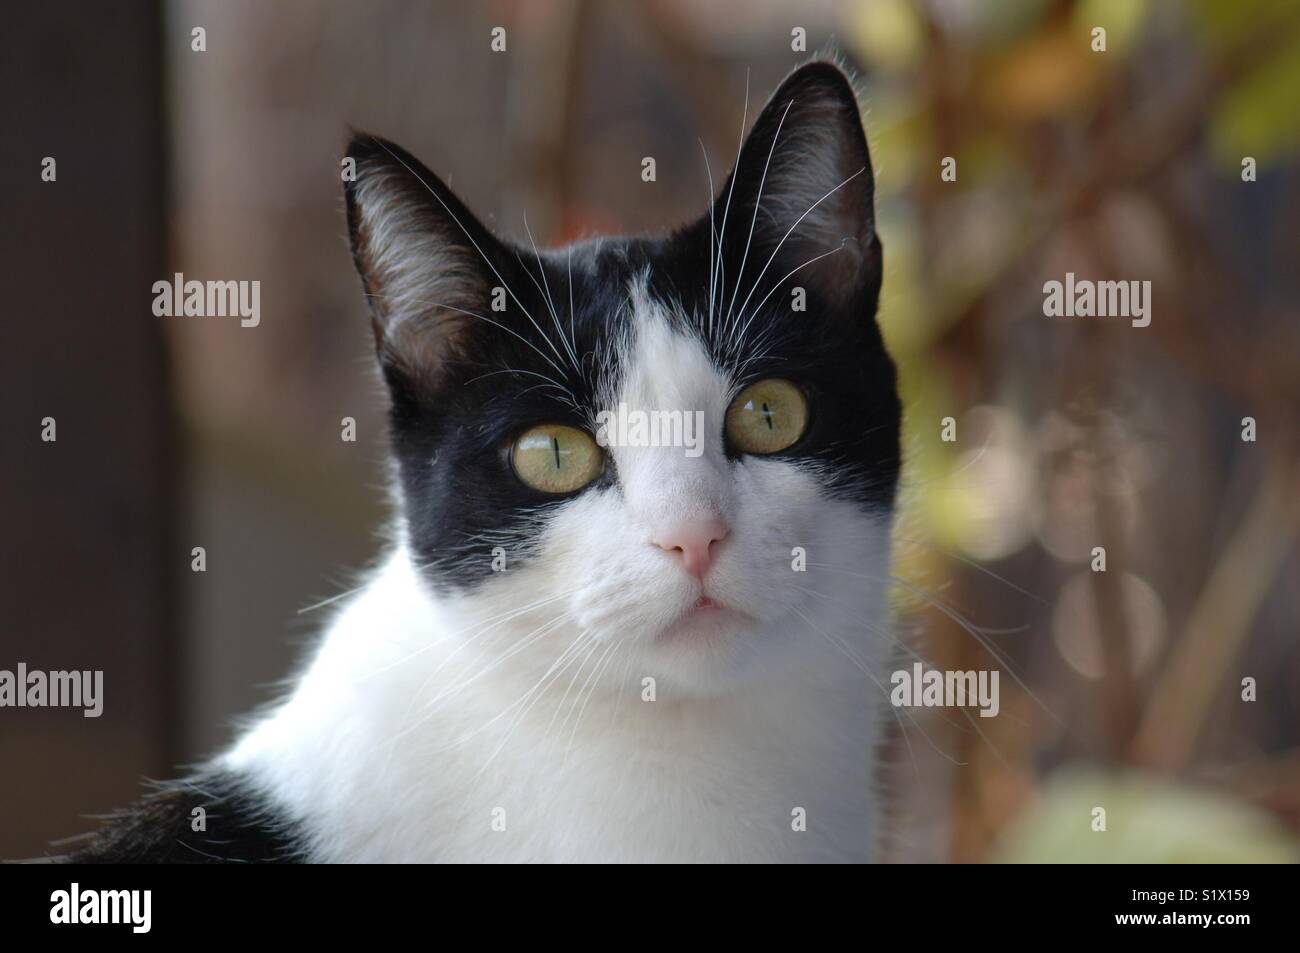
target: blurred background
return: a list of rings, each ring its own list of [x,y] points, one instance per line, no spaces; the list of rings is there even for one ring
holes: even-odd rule
[[[501,233],[555,244],[593,233],[668,229],[702,213],[710,196],[701,140],[717,177],[734,156],[745,96],[758,103],[808,54],[834,48],[858,74],[874,163],[886,268],[880,320],[903,377],[907,458],[896,556],[898,625],[915,652],[944,669],[1002,669],[1000,716],[981,720],[975,711],[900,712],[883,755],[893,803],[886,856],[895,861],[1074,860],[1295,860],[1300,823],[1300,426],[1300,5],[1282,2],[851,0],[542,0],[472,3],[187,1],[156,4],[23,4],[10,12],[3,66],[4,283],[9,300],[0,381],[6,411],[0,465],[0,668],[104,669],[107,710],[95,721],[74,710],[0,709],[0,857],[30,856],[139,794],[139,777],[166,777],[229,740],[236,716],[270,700],[337,597],[381,550],[386,508],[383,413],[362,296],[346,250],[338,160],[350,126],[390,137],[417,155]],[[1043,283],[1078,277],[1152,281],[1152,323],[1043,316]],[[151,284],[177,272],[201,280],[260,280],[261,320],[153,317]],[[658,181],[640,181],[640,158],[656,157]],[[57,419],[57,443],[40,441],[42,418]],[[340,440],[341,418],[356,418],[357,441]],[[205,547],[206,573],[191,572],[193,547]],[[57,181],[40,180],[45,156],[57,159]],[[493,27],[506,28],[506,51],[491,49]],[[1107,811],[1107,832],[1092,831],[1096,806]]]

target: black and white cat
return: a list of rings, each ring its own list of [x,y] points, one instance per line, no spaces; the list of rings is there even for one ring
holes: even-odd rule
[[[364,135],[349,144],[357,175],[346,187],[349,230],[390,400],[401,540],[371,581],[340,610],[290,694],[190,781],[168,785],[94,835],[72,860],[247,861],[869,861],[878,832],[875,761],[891,647],[886,596],[901,424],[894,369],[874,321],[882,270],[869,155],[852,86],[834,64],[814,61],[789,76],[757,119],[715,204],[700,220],[667,237],[600,239],[542,253],[495,238],[434,175],[398,146]],[[698,446],[639,445],[637,426],[600,426],[651,411],[703,420]]]

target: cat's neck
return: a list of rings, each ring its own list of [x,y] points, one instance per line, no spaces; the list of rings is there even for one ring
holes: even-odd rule
[[[320,848],[333,859],[515,858],[521,843],[491,836],[496,809],[515,819],[518,838],[533,833],[526,850],[534,859],[589,858],[612,843],[630,859],[641,850],[667,858],[837,856],[841,847],[859,854],[874,813],[868,794],[879,715],[872,694],[846,675],[843,660],[760,681],[711,697],[659,697],[633,672],[608,665],[602,673],[596,648],[582,670],[547,671],[575,634],[556,629],[548,646],[520,650],[512,620],[493,631],[478,620],[467,625],[462,604],[428,594],[400,550],[335,621],[292,696],[249,732],[225,758],[228,765],[249,773],[318,832]],[[643,835],[609,839],[565,827],[578,816],[609,826],[639,817]],[[690,827],[697,819],[693,807],[711,803],[714,811],[700,810],[695,843],[684,842],[674,824]],[[798,811],[808,812],[821,823],[812,833],[794,830]],[[732,833],[714,817],[718,800],[731,804]],[[770,826],[772,840],[744,838],[744,828]],[[861,800],[846,808],[844,790],[861,791]],[[549,650],[551,665],[538,667]]]

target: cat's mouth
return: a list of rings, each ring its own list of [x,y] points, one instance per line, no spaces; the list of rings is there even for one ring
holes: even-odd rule
[[[713,641],[724,637],[752,620],[750,616],[706,594],[701,594],[692,605],[681,614],[678,619],[660,633],[658,640],[663,642],[696,641]]]

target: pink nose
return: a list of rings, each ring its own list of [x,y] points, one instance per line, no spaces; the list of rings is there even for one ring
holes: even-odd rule
[[[659,533],[655,540],[656,545],[670,553],[680,551],[686,571],[702,579],[711,566],[713,555],[711,551],[712,544],[725,538],[729,529],[720,519],[704,519],[677,524]]]

